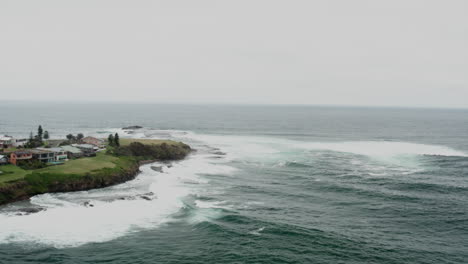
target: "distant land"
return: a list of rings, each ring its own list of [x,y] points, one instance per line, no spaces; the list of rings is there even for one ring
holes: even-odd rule
[[[111,146],[107,145],[103,150],[96,152],[94,156],[72,159],[63,163],[63,164],[34,169],[27,169],[11,164],[0,166],[0,204],[4,204],[27,199],[35,195],[52,192],[62,192],[79,191],[105,187],[121,183],[135,178],[139,171],[139,165],[158,160],[175,160],[182,159],[191,152],[191,148],[186,144],[169,140],[145,139],[126,139],[124,138],[120,140],[120,146]]]

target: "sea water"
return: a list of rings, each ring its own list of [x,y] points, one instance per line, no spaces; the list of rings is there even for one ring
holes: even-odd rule
[[[203,105],[19,103],[0,103],[0,133],[26,137],[40,124],[55,138],[62,138],[70,132],[102,137],[118,132],[121,137],[142,138],[161,138],[183,141],[197,150],[183,161],[148,164],[141,167],[141,172],[135,180],[107,188],[80,192],[36,195],[29,200],[0,207],[0,263],[352,263],[468,263],[468,110],[280,106]],[[38,213],[18,214],[23,208],[42,208]],[[122,130],[127,125],[142,125],[143,129],[132,131]]]

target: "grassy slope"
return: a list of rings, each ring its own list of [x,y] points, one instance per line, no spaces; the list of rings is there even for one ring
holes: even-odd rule
[[[27,175],[33,172],[42,173],[53,173],[76,174],[84,174],[96,170],[104,168],[114,168],[119,158],[100,152],[96,157],[83,158],[69,161],[62,165],[52,166],[46,168],[34,170],[24,170],[19,167],[12,165],[8,165],[0,167],[0,170],[4,172],[4,174],[0,174],[0,184],[6,182],[22,179]]]
[[[80,174],[86,173],[95,170],[105,168],[111,168],[115,167],[115,162],[119,159],[113,156],[107,155],[103,152],[99,152],[96,157],[80,158],[81,159],[71,160],[62,165],[52,166],[45,168],[36,170],[34,171],[40,173],[44,172],[57,173]]]
[[[115,156],[102,152],[98,153],[96,157],[79,159],[66,162],[64,165],[53,166],[41,169],[33,170],[24,170],[13,165],[1,166],[0,170],[8,171],[9,173],[0,174],[0,205],[15,201],[24,200],[34,195],[50,192],[65,192],[86,190],[105,187],[124,182],[132,179],[138,174],[139,161],[147,159],[153,159],[156,157],[163,159],[181,159],[191,151],[190,147],[182,143],[168,141],[152,140],[124,140],[123,144],[129,144],[136,141],[143,143],[146,145],[167,143],[173,146],[166,148],[156,148],[155,152],[149,152],[148,156],[142,156],[135,154]],[[141,151],[146,151],[143,147]]]
[[[96,157],[84,158],[69,161],[62,165],[52,166],[46,168],[35,170],[25,170],[13,165],[0,166],[0,171],[5,172],[0,175],[0,185],[4,183],[22,179],[33,172],[42,173],[76,174],[83,175],[87,173],[91,173],[94,171],[105,168],[113,168],[116,166],[122,167],[127,166],[129,161],[123,158],[107,155],[103,152],[99,152]],[[128,145],[133,142],[139,142],[143,144],[147,144],[158,145],[164,143],[172,145],[177,145],[182,143],[168,140],[148,139],[133,139],[121,138],[120,142],[122,146]]]
[[[2,165],[4,166],[0,166],[0,171],[4,172],[0,175],[0,184],[4,183],[5,182],[12,181],[20,179],[23,179],[26,175],[30,173],[31,171],[24,170],[14,165]]]

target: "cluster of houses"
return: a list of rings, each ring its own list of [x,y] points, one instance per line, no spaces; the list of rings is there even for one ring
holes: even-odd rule
[[[70,159],[95,156],[97,151],[102,150],[105,146],[104,140],[99,139],[92,137],[86,137],[81,140],[80,144],[74,144],[56,147],[47,148],[41,147],[30,149],[22,148],[24,144],[28,140],[17,140],[9,136],[0,136],[0,149],[3,149],[3,152],[0,152],[0,165],[9,163],[17,166],[20,161],[37,160],[49,164],[61,164]],[[9,151],[4,151],[13,148],[18,148],[17,150]]]
[[[12,147],[22,147],[27,141],[27,139],[16,139],[10,136],[4,135],[0,135],[0,149],[4,149]]]

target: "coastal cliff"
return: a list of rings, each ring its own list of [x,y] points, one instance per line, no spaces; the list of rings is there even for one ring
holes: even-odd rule
[[[37,194],[64,192],[83,191],[93,189],[102,188],[118,184],[134,179],[140,171],[139,167],[144,164],[160,160],[179,160],[184,158],[192,151],[189,146],[182,143],[169,145],[164,143],[160,146],[154,145],[145,145],[141,143],[133,144],[119,149],[109,150],[107,154],[101,154],[114,158],[115,167],[92,170],[86,173],[78,174],[69,174],[65,173],[34,171],[26,176],[23,179],[0,185],[0,205],[28,199]],[[157,150],[152,152],[150,150]]]

